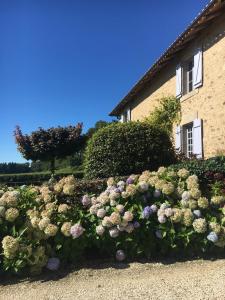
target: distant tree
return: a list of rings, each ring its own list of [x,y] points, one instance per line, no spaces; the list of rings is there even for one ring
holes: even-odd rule
[[[55,170],[55,162],[56,158],[58,159],[63,158],[74,153],[79,150],[82,146],[84,142],[83,136],[81,136],[83,124],[79,123],[76,126],[60,127],[46,129],[40,128],[29,135],[23,135],[21,130],[19,126],[16,126],[14,133],[16,143],[19,151],[25,159],[35,161],[50,161],[50,169],[53,174]]]
[[[29,173],[31,171],[29,163],[20,163],[10,162],[8,163],[0,163],[0,174],[7,174],[24,173]]]
[[[48,161],[42,161],[38,160],[36,161],[32,161],[31,164],[31,172],[35,172],[48,171],[50,168],[50,162]]]
[[[96,122],[94,126],[94,127],[89,128],[86,134],[87,138],[87,139],[91,138],[94,133],[98,130],[110,124],[111,124],[111,122],[103,121],[104,120],[100,120]]]

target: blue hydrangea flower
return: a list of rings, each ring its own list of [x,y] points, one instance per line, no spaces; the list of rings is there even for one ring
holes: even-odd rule
[[[218,240],[218,235],[214,232],[210,232],[207,237],[208,240],[214,243],[216,243]]]
[[[54,271],[58,270],[58,269],[60,265],[60,260],[56,257],[51,257],[53,258],[49,258],[46,266],[49,270]]]
[[[142,214],[144,218],[148,219],[149,217],[153,212],[150,206],[146,206],[144,209]]]

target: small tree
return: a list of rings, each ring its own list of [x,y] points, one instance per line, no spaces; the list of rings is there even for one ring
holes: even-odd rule
[[[83,138],[81,135],[83,124],[79,122],[76,126],[60,127],[53,128],[53,127],[46,130],[42,128],[40,128],[29,135],[23,135],[21,130],[19,126],[16,126],[14,133],[15,138],[18,150],[22,155],[25,159],[35,161],[39,160],[42,161],[50,161],[50,167],[51,171],[54,175],[55,167],[55,158],[63,158],[79,150],[83,142]]]

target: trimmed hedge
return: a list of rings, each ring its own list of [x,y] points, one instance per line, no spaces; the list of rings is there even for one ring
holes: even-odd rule
[[[164,131],[153,126],[147,123],[139,122],[130,122],[128,123],[118,123],[110,125],[97,131],[89,141],[87,147],[85,154],[85,176],[88,178],[104,178],[112,176],[124,176],[133,173],[138,174],[147,169],[151,170],[155,170],[162,165],[167,166],[175,162],[175,156],[172,143],[169,137]]]
[[[5,175],[0,174],[0,184],[6,184],[10,186],[35,184],[37,185],[41,184],[46,181],[48,181],[51,177],[51,173],[49,172],[41,172],[39,173],[31,173],[11,174],[3,174]],[[74,175],[77,178],[83,178],[83,171],[71,171],[69,172],[60,172],[56,173],[55,177],[57,180],[64,176],[70,175]]]

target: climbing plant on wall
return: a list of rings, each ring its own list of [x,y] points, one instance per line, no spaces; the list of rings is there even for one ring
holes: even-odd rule
[[[145,120],[158,128],[165,130],[168,134],[172,135],[173,124],[175,123],[179,123],[180,119],[181,107],[180,102],[176,97],[172,96],[167,96],[169,97],[163,97],[163,98],[159,100],[159,106],[155,108],[155,109]]]

